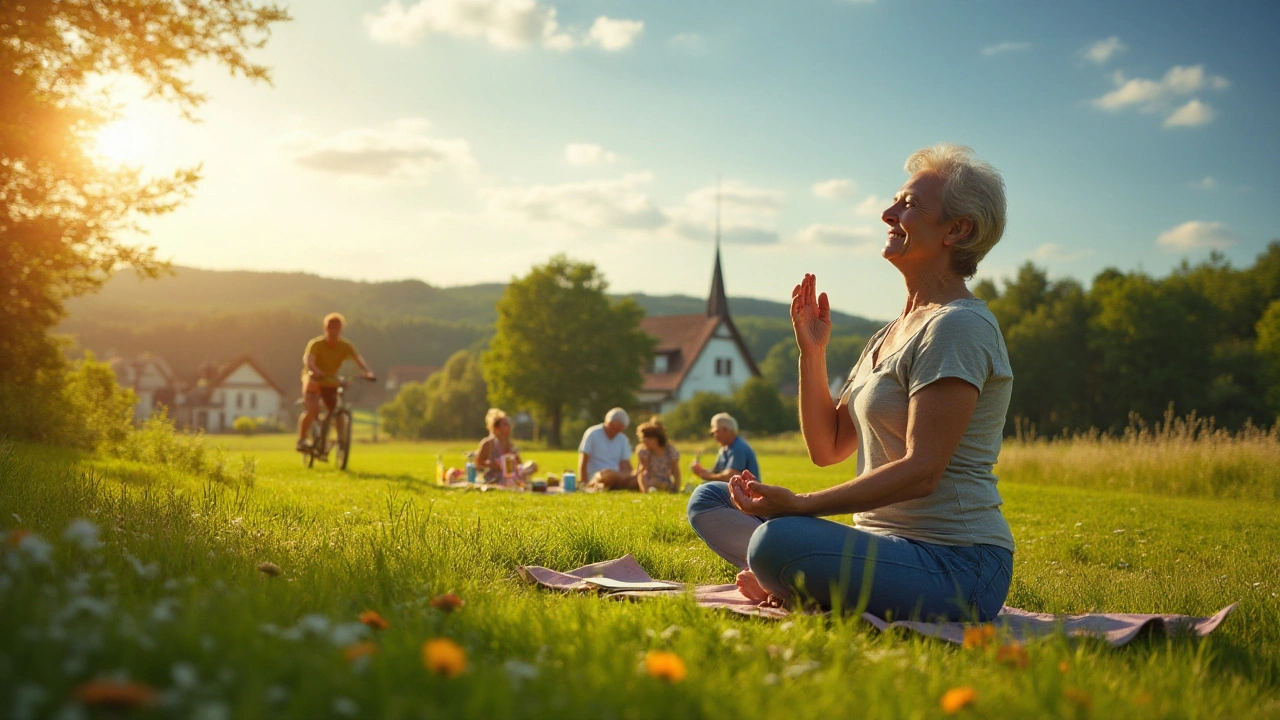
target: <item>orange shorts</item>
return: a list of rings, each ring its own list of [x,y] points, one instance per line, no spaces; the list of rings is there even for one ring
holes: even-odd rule
[[[323,386],[316,382],[312,381],[305,382],[303,388],[304,396],[308,394],[318,394],[330,413],[336,408],[338,387],[333,387]]]

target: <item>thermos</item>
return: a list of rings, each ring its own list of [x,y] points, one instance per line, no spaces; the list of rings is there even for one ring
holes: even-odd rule
[[[574,492],[576,489],[576,473],[567,470],[562,477],[563,492]]]
[[[476,467],[473,461],[468,460],[465,466],[467,483],[473,484],[476,482],[477,474]]]

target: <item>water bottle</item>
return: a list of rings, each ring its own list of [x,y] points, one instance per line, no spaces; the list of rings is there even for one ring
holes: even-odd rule
[[[576,474],[570,470],[563,473],[562,481],[563,492],[574,492],[576,489]]]
[[[476,466],[472,460],[468,460],[465,465],[467,482],[470,484],[474,484],[476,482],[477,476]]]

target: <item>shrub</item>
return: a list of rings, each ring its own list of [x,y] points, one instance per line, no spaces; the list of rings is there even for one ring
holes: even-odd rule
[[[247,457],[243,458],[239,468],[232,468],[222,448],[208,446],[202,433],[189,434],[178,431],[165,411],[155,412],[140,428],[129,433],[112,454],[117,457],[147,465],[169,468],[225,484],[253,486],[256,476],[256,461]]]
[[[234,432],[247,436],[255,434],[259,429],[259,424],[255,419],[247,416],[242,416],[235,419],[233,426]]]

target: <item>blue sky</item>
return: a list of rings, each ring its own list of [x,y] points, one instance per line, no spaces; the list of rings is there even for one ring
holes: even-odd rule
[[[906,178],[901,166],[912,150],[941,140],[966,144],[1005,173],[1011,214],[1005,237],[980,268],[979,277],[1004,278],[1026,261],[1086,282],[1105,266],[1159,274],[1220,249],[1235,265],[1247,265],[1280,231],[1280,132],[1276,3],[808,1],[623,3],[610,0],[310,0],[289,5],[296,21],[280,27],[258,59],[272,66],[275,86],[253,85],[204,67],[195,76],[210,98],[195,126],[118,86],[125,116],[103,141],[103,152],[156,172],[202,161],[205,177],[189,205],[149,224],[151,242],[176,263],[214,268],[295,270],[362,279],[414,278],[442,286],[507,280],[558,252],[598,264],[616,291],[704,294],[709,284],[716,181],[722,177],[725,270],[729,293],[783,300],[804,271],[814,272],[838,309],[886,320],[901,310],[901,277],[877,254],[885,236],[878,212]]]

